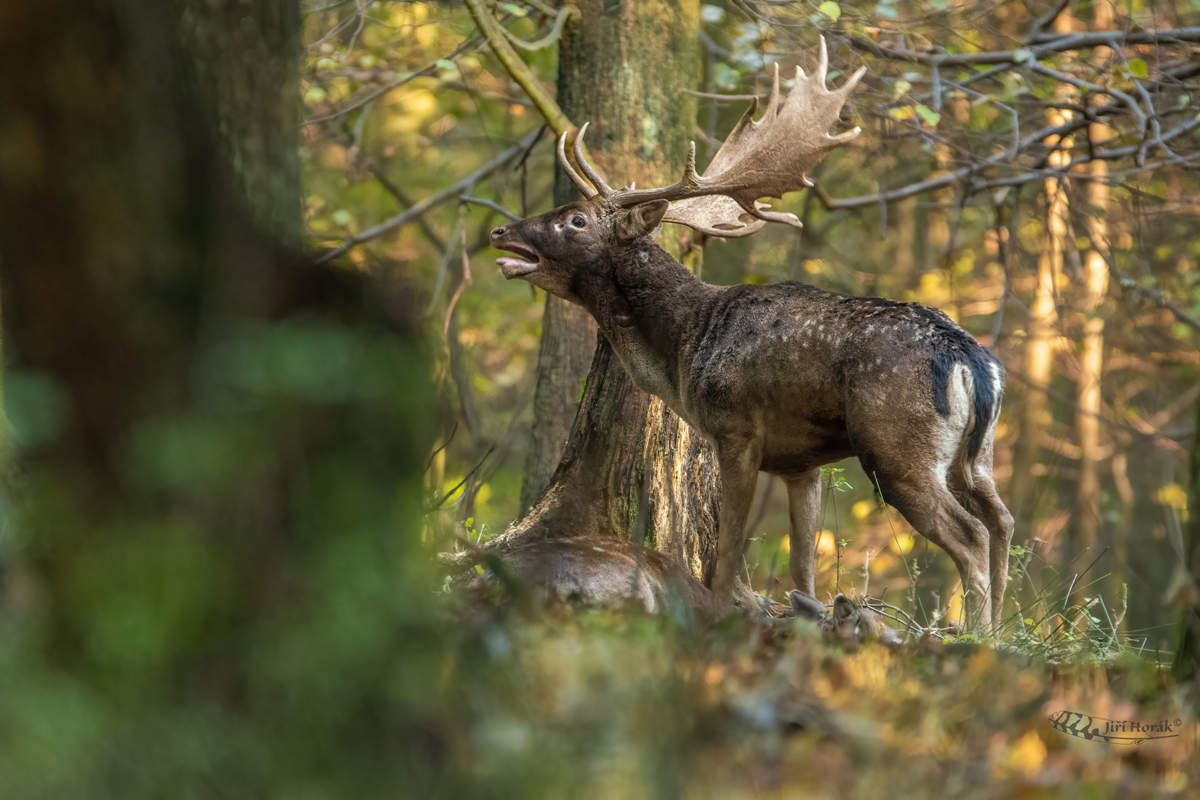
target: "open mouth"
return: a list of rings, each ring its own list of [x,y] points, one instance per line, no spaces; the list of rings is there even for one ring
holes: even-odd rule
[[[509,244],[493,243],[493,247],[515,253],[520,257],[516,258],[509,256],[498,258],[496,262],[501,269],[506,279],[518,278],[532,273],[538,269],[538,256],[533,252],[519,245]]]

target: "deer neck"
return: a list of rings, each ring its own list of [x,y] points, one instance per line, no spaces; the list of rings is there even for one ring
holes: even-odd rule
[[[581,298],[638,387],[661,398],[675,411],[683,415],[680,387],[685,381],[681,368],[686,363],[712,291],[651,240],[645,237],[613,254],[607,268],[598,271],[604,278],[595,282],[581,293]]]

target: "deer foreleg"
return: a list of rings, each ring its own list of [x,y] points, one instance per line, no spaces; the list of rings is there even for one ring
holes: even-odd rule
[[[787,479],[790,521],[789,544],[789,572],[798,590],[810,596],[815,596],[815,537],[819,521],[820,499],[820,470],[814,469],[802,475]]]
[[[735,584],[742,568],[744,553],[747,542],[745,529],[761,463],[761,448],[758,443],[742,439],[735,441],[717,442],[717,454],[722,492],[722,503],[719,521],[719,534],[717,563],[712,585],[713,592],[720,601],[727,602],[732,598]]]

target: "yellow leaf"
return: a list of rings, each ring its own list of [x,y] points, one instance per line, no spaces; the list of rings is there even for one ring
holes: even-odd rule
[[[1006,766],[1014,772],[1029,776],[1039,772],[1047,754],[1047,749],[1040,737],[1035,731],[1030,731],[1012,744],[1009,750]]]
[[[819,5],[818,10],[835,22],[841,15],[841,10],[839,5],[831,0],[827,0]]]
[[[1155,496],[1155,502],[1183,511],[1187,509],[1187,494],[1183,487],[1176,483],[1172,483],[1163,486],[1158,489]]]

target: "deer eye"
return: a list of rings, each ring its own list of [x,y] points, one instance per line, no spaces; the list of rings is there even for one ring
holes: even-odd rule
[[[585,225],[585,219],[582,215],[577,215],[571,219],[571,223],[574,227],[579,228],[583,228]]]

